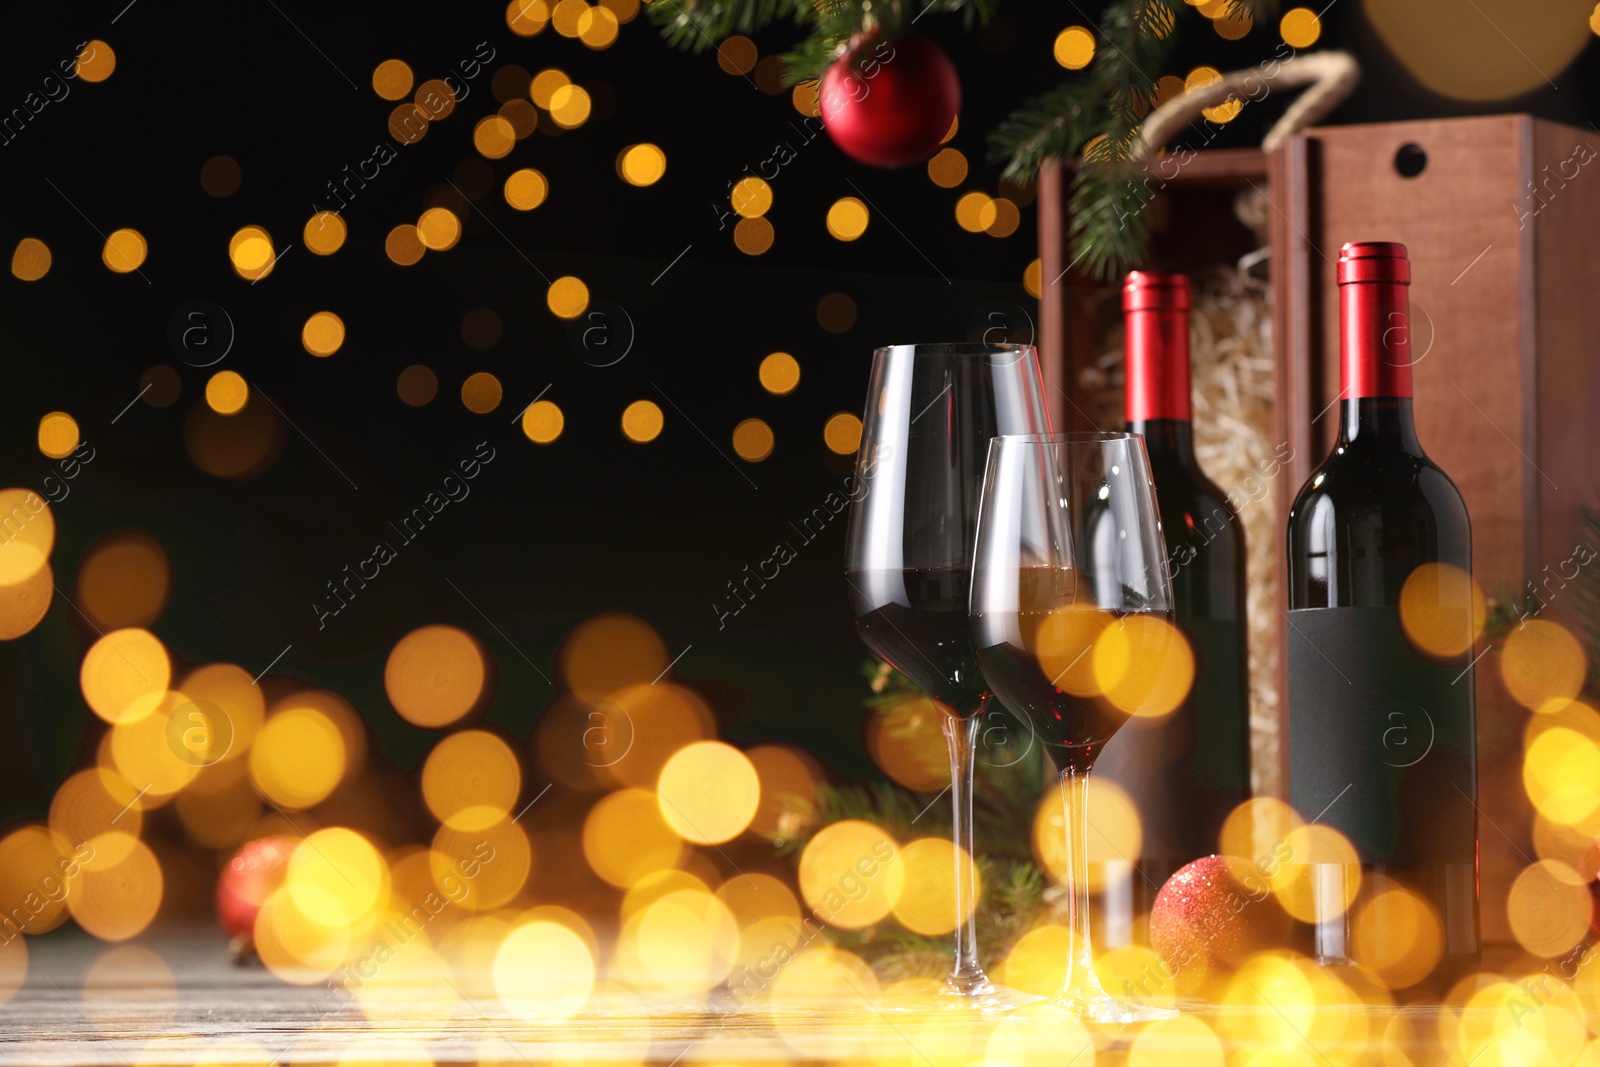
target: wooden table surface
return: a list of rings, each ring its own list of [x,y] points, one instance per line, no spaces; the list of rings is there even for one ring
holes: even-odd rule
[[[887,1067],[960,1067],[987,1059],[1017,1067],[1115,1062],[1144,1027],[1090,1027],[1088,1032],[1057,1016],[983,1018],[968,1012],[911,1013],[880,1010],[859,997],[776,1009],[718,1010],[716,996],[674,999],[601,987],[572,1020],[534,1023],[506,1012],[482,976],[454,975],[454,1003],[440,1004],[437,995],[394,999],[373,1019],[350,1004],[330,1010],[326,986],[289,986],[261,967],[229,964],[222,935],[211,931],[171,931],[145,936],[119,958],[130,966],[96,968],[111,948],[69,929],[30,940],[30,968],[24,986],[0,1008],[0,1064],[103,1065],[431,1062],[435,1064],[658,1063],[846,1062]],[[1369,1054],[1385,1043],[1417,1064],[1437,1061],[1438,1008],[1355,1009],[1366,1017],[1353,1028]],[[1229,1052],[1247,1051],[1231,1021],[1248,1012],[1192,1004],[1185,1009],[1209,1031],[1226,1033]],[[1293,1061],[1318,1064],[1351,1063],[1361,1050],[1303,1043]],[[995,1034],[1008,1027],[1031,1047],[1024,1061],[994,1052]],[[1180,1057],[1191,1051],[1181,1028],[1162,1038],[1161,1051]],[[1217,1045],[1208,1032],[1189,1029],[1193,1052]],[[165,967],[131,966],[149,958],[157,955]]]

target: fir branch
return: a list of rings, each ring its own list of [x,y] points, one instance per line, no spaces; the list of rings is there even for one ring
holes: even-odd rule
[[[967,30],[990,19],[999,0],[933,0],[921,6],[905,2],[872,2],[868,0],[657,0],[645,8],[669,45],[697,53],[716,46],[730,35],[751,35],[781,20],[791,21],[807,35],[783,56],[785,85],[819,79],[855,34],[877,32],[891,41],[930,11],[960,15]]]

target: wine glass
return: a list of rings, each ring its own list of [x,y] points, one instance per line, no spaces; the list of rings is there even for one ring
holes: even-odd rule
[[[1142,437],[1121,432],[998,437],[990,445],[973,568],[970,619],[978,661],[994,695],[1026,724],[1058,767],[1066,817],[1066,886],[1073,939],[1063,988],[1052,1002],[1076,1017],[1113,1024],[1172,1017],[1173,1010],[1116,1001],[1103,990],[1093,968],[1088,907],[1086,786],[1093,763],[1110,737],[1133,715],[1168,715],[1186,695],[1193,673],[1192,653],[1172,622],[1173,603],[1162,532]]]
[[[915,683],[941,708],[950,759],[954,841],[972,861],[957,853],[955,869],[955,960],[936,1004],[998,1009],[1035,999],[991,984],[978,961],[976,944],[972,790],[976,740],[990,694],[976,662],[967,610],[983,468],[991,439],[1000,434],[1048,432],[1039,365],[1032,346],[980,343],[894,345],[875,351],[851,504],[845,570],[859,633],[870,648]]]

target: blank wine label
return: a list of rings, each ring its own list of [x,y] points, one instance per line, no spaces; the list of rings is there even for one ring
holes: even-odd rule
[[[1387,606],[1296,609],[1289,612],[1289,801],[1304,820],[1337,829],[1348,838],[1363,863],[1473,863],[1476,850],[1477,811],[1473,674],[1468,655],[1447,663],[1434,662],[1416,653],[1403,635],[1396,609]]]

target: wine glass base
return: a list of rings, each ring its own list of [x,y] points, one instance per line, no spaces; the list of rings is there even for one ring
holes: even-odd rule
[[[1091,995],[1060,993],[1049,1000],[1050,1007],[1079,1019],[1104,1024],[1127,1024],[1156,1021],[1174,1018],[1181,1014],[1175,1009],[1120,1001],[1103,992],[1097,991]]]
[[[984,1014],[996,1013],[1043,1002],[1044,998],[990,982],[987,978],[959,983],[948,978],[936,985],[899,992],[876,1003],[879,1010],[899,1012],[943,1013],[970,1012]]]

